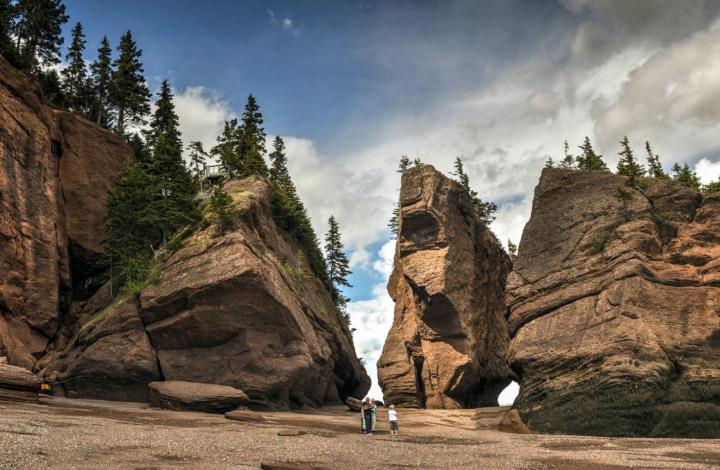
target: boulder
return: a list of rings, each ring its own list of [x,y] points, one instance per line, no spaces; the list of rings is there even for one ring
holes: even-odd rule
[[[133,159],[132,153],[119,137],[70,113],[60,111],[43,104],[41,91],[37,81],[0,58],[0,329],[0,356],[6,356],[11,364],[32,368],[46,350],[50,339],[55,336],[73,297],[90,295],[98,283],[88,282],[90,272],[97,274],[102,268],[100,258],[105,212],[104,200],[121,169]]]
[[[263,422],[267,419],[261,414],[257,412],[246,409],[237,409],[225,413],[225,418],[231,420],[249,422]]]
[[[195,234],[159,268],[163,272],[161,282],[142,291],[140,314],[156,352],[165,380],[213,383],[239,388],[247,393],[255,407],[281,408],[340,404],[347,396],[361,397],[369,389],[370,380],[356,355],[349,330],[325,287],[313,273],[303,250],[276,227],[271,211],[271,190],[266,180],[256,177],[227,182],[225,189],[232,196],[238,215],[234,230],[220,236],[213,225]]]
[[[350,411],[356,412],[360,412],[360,411],[362,407],[362,400],[352,397],[348,397],[345,401],[345,402],[348,407]]]
[[[378,377],[386,402],[403,407],[458,408],[497,405],[497,396],[510,381],[510,372],[504,359],[509,337],[504,312],[504,285],[511,266],[509,258],[496,238],[488,228],[475,214],[471,198],[460,184],[446,177],[427,164],[403,172],[400,194],[400,223],[393,271],[387,289],[395,302],[394,320],[378,363]]]
[[[30,371],[21,367],[13,366],[5,364],[0,364],[0,400],[27,401],[38,402],[38,394],[42,380]]]
[[[149,340],[139,316],[137,300],[133,297],[120,297],[111,305],[95,312],[90,316],[82,316],[78,324],[78,332],[65,349],[56,354],[51,353],[46,356],[47,362],[44,366],[43,372],[50,382],[59,383],[58,389],[70,396],[98,399],[146,402],[149,398],[147,384],[161,379],[156,353]],[[100,290],[97,295],[104,295]]]
[[[510,409],[503,417],[501,421],[498,426],[498,430],[502,432],[520,434],[528,434],[532,432],[523,422],[521,417],[516,409]]]
[[[720,296],[720,195],[702,196],[676,181],[641,178],[633,186],[627,178],[606,172],[554,169],[545,169],[536,188],[531,218],[524,230],[514,271],[507,280],[508,323],[512,337],[507,358],[521,385],[515,405],[523,421],[534,431],[614,436],[689,435],[687,429],[692,428],[693,436],[720,437],[720,428],[713,419],[700,420],[691,427],[682,422],[702,415],[715,416],[720,394],[720,319],[717,308]]]
[[[225,413],[248,403],[248,396],[242,391],[228,386],[213,384],[178,381],[162,381],[149,383],[150,395],[150,403],[154,406],[174,410],[197,411],[213,413]]]

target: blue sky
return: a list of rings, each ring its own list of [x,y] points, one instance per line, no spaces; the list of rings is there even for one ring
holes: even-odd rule
[[[366,359],[371,377],[392,317],[393,306],[384,289],[392,265],[393,245],[386,227],[400,185],[396,165],[403,153],[449,172],[456,157],[463,157],[472,185],[484,199],[499,202],[498,218],[491,226],[503,243],[510,239],[517,243],[530,213],[533,189],[547,157],[559,158],[566,139],[574,150],[586,135],[614,168],[620,141],[626,134],[639,156],[648,139],[668,170],[674,162],[688,162],[706,183],[719,177],[720,93],[720,2],[709,0],[624,0],[268,1],[134,1],[112,2],[65,0],[70,19],[65,35],[77,20],[84,24],[88,40],[87,59],[92,60],[103,34],[115,46],[121,34],[130,28],[142,50],[147,80],[154,90],[167,77],[174,88],[184,141],[201,140],[209,147],[221,129],[223,120],[241,113],[247,94],[254,93],[263,109],[268,133],[283,135],[288,148],[289,168],[319,234],[324,233],[328,216],[337,216],[354,268],[350,308],[358,352]]]

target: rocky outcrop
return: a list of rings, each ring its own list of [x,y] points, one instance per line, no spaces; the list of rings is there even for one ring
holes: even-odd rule
[[[226,190],[234,199],[239,218],[236,229],[218,237],[214,225],[192,236],[184,246],[159,266],[163,276],[159,283],[144,290],[141,296],[140,315],[156,352],[164,379],[227,385],[243,390],[255,406],[282,407],[313,406],[339,403],[348,396],[362,397],[369,388],[370,380],[356,356],[349,331],[325,288],[311,271],[303,251],[275,226],[271,213],[271,189],[263,178],[252,177],[226,184]]]
[[[0,400],[25,401],[37,402],[41,383],[41,379],[30,371],[20,367],[0,363]]]
[[[12,67],[0,57],[0,356],[7,356],[10,362],[30,369],[44,352],[50,339],[54,336],[73,297],[73,285],[82,286],[88,278],[87,272],[97,273],[105,210],[102,201],[123,166],[132,160],[131,152],[118,137],[75,116],[44,105],[38,83]],[[85,264],[91,257],[94,262]]]
[[[387,288],[395,303],[394,321],[378,364],[378,375],[386,403],[408,407],[453,408],[497,405],[497,396],[509,382],[509,372],[504,359],[509,337],[504,314],[504,285],[512,263],[493,234],[475,215],[471,198],[463,188],[427,164],[403,172],[400,196],[400,225],[393,272]]]
[[[149,383],[150,395],[150,403],[154,406],[175,410],[198,411],[213,413],[225,413],[236,409],[248,403],[248,397],[244,392],[229,386],[178,381],[163,381]]]
[[[712,195],[702,200],[699,194],[674,181],[642,178],[633,186],[623,177],[604,172],[545,169],[535,192],[532,215],[523,233],[517,261],[507,283],[508,321],[512,338],[507,358],[521,385],[515,406],[528,426],[535,431],[607,435],[720,436],[720,308],[720,195]]]

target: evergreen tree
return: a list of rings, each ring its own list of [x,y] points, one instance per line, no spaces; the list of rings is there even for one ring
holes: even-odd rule
[[[147,145],[143,140],[138,133],[133,133],[129,136],[128,143],[132,150],[134,155],[137,162],[142,163],[149,163],[151,160],[151,154],[150,150]]]
[[[601,171],[607,171],[608,167],[603,160],[601,155],[596,154],[591,144],[589,137],[586,136],[583,143],[579,148],[581,149],[582,153],[576,157],[577,164],[579,169]]]
[[[545,168],[555,168],[555,163],[552,157],[548,157],[548,158],[545,163]]]
[[[392,236],[393,234],[393,240],[397,238],[399,234],[400,216],[400,207],[398,202],[396,202],[393,209],[392,216],[388,223],[388,228],[389,226]]]
[[[287,168],[287,158],[285,152],[285,147],[283,139],[279,136],[276,136],[273,142],[273,151],[269,155],[271,166],[269,174],[271,182],[281,185],[285,185],[289,179],[289,174]]]
[[[648,169],[650,176],[657,178],[663,179],[667,179],[668,175],[665,173],[659,160],[659,155],[653,153],[650,145],[648,141],[646,141],[646,150],[648,154],[647,160],[648,162]]]
[[[569,145],[566,140],[564,143],[564,158],[560,161],[559,166],[561,168],[565,168],[567,169],[574,168],[575,164],[575,157],[569,153]]]
[[[62,72],[64,90],[67,100],[66,104],[69,109],[81,113],[86,114],[89,108],[90,88],[85,61],[83,56],[86,43],[81,23],[78,21],[71,31],[72,38],[66,59],[69,65]]]
[[[217,138],[217,144],[210,149],[210,155],[217,159],[220,163],[224,171],[232,178],[239,176],[239,170],[242,166],[238,152],[239,142],[239,131],[237,118],[225,122],[223,132]]]
[[[15,47],[24,68],[38,72],[41,65],[57,64],[60,60],[60,47],[64,41],[62,34],[62,25],[67,22],[69,17],[65,13],[65,7],[60,0],[18,0],[14,5],[15,20],[13,24],[12,34],[16,43]]]
[[[341,294],[340,287],[343,286],[352,287],[346,277],[352,273],[349,268],[349,261],[343,250],[344,246],[342,242],[338,224],[333,215],[328,219],[329,228],[325,238],[325,243],[326,261],[328,269],[328,275],[331,285],[331,295],[336,304],[340,307],[344,306],[350,300]]]
[[[485,225],[489,225],[495,218],[495,213],[497,210],[497,206],[492,202],[485,202],[480,199],[476,191],[471,189],[469,183],[469,178],[464,171],[463,162],[458,156],[455,162],[455,172],[452,174],[457,177],[459,182],[471,198],[476,215]]]
[[[16,12],[15,7],[11,1],[12,0],[0,0],[0,55],[10,62],[14,66],[18,68],[22,66],[18,53],[18,52],[12,39],[12,33]]]
[[[644,166],[639,164],[635,158],[633,153],[629,145],[629,141],[626,135],[623,140],[620,142],[624,149],[618,154],[621,156],[617,166],[617,174],[629,177],[631,183],[633,184],[637,178],[644,176],[645,172]]]
[[[263,157],[266,151],[265,146],[265,140],[266,134],[262,126],[263,122],[263,117],[256,100],[252,94],[248,96],[248,98],[242,118],[242,122],[239,131],[239,138],[238,157],[240,165],[237,169],[240,176],[258,175],[263,176],[268,176],[268,171],[267,166]]]
[[[422,164],[421,159],[418,157],[413,160],[414,167],[420,167]]]
[[[118,57],[113,63],[114,69],[111,83],[109,100],[116,116],[116,131],[124,136],[127,124],[143,124],[145,116],[150,112],[149,102],[150,94],[144,78],[142,65],[139,60],[143,52],[137,48],[130,31],[127,31],[121,38],[118,48]]]
[[[190,170],[193,177],[196,182],[200,182],[202,180],[203,172],[206,162],[208,156],[203,147],[202,142],[198,141],[194,141],[189,144],[188,149],[190,152]]]
[[[217,225],[218,233],[223,234],[227,230],[231,228],[236,212],[233,206],[233,198],[224,190],[222,185],[216,185],[213,190],[208,203],[208,209],[214,223]]]
[[[155,200],[154,206],[158,213],[162,214],[164,223],[163,242],[167,242],[167,236],[185,226],[195,224],[199,219],[199,214],[194,199],[196,187],[192,178],[185,166],[182,154],[183,147],[180,137],[179,122],[172,99],[173,97],[167,81],[163,81],[147,136],[148,145],[152,148],[152,159],[149,165],[149,171],[156,179],[158,187],[157,193],[159,197]]]
[[[699,192],[701,185],[699,178],[695,172],[690,169],[686,162],[682,167],[677,162],[673,166],[672,170],[674,174],[673,179]]]
[[[515,245],[509,238],[508,240],[508,252],[510,259],[512,263],[516,263],[515,262],[517,258],[517,245]]]
[[[404,173],[409,167],[411,163],[410,159],[405,155],[402,155],[400,161],[399,166],[397,172],[400,173]]]
[[[37,73],[44,101],[53,106],[62,107],[66,101],[61,79],[59,73],[54,69],[48,69],[44,70],[41,70]]]
[[[720,191],[720,180],[716,181],[714,181],[708,184],[703,186],[702,191],[704,194],[709,195],[717,192]]]
[[[97,124],[107,128],[110,126],[111,119],[110,106],[109,101],[113,74],[111,53],[112,51],[111,46],[106,36],[103,36],[96,61],[91,64],[91,81],[94,94],[93,113],[93,118]]]

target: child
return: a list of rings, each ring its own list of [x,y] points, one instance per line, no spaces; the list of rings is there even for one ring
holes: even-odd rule
[[[390,425],[391,435],[397,435],[398,433],[398,422],[397,413],[395,409],[394,405],[390,405],[388,412],[389,423]]]

